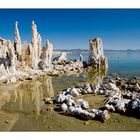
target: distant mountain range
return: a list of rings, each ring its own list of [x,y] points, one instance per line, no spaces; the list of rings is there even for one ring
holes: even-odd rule
[[[83,52],[87,52],[90,50],[86,49],[68,49],[70,50],[66,49],[58,49],[53,51],[58,52],[67,52],[71,53],[69,52],[78,53]],[[140,52],[140,49],[139,49],[131,50],[133,49],[122,50],[108,49],[104,49],[105,52]]]

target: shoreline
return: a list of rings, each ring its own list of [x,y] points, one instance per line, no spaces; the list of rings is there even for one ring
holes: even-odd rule
[[[111,125],[115,124],[113,125],[119,124],[114,122],[118,121],[124,121],[121,123],[119,122],[121,124],[126,122],[121,119],[126,119],[129,123],[129,119],[133,128],[128,128],[128,130],[137,130],[137,127],[134,127],[134,125],[133,121],[135,120],[135,116],[129,117],[124,114],[112,112],[108,111],[110,118],[109,120],[105,120],[105,123],[101,123],[103,122],[99,118],[92,120],[79,119],[79,117],[68,115],[65,114],[61,109],[61,104],[57,103],[59,104],[52,103],[56,96],[60,94],[56,95],[56,94],[69,88],[74,88],[78,83],[79,87],[83,85],[87,80],[83,81],[79,86],[78,81],[76,85],[74,83],[76,82],[72,81],[71,80],[71,85],[70,87],[68,83],[63,89],[63,83],[62,81],[60,90],[55,91],[55,95],[51,97],[51,103],[47,95],[37,101],[41,96],[42,92],[36,91],[44,85],[41,85],[44,78],[43,79],[41,75],[39,82],[39,84],[37,79],[31,81],[25,81],[21,82],[20,89],[17,88],[17,91],[20,91],[24,86],[25,90],[21,91],[22,92],[20,96],[18,95],[19,96],[17,100],[17,105],[19,104],[18,101],[21,97],[20,98],[21,95],[25,98],[21,99],[32,107],[35,102],[37,106],[40,101],[42,102],[40,103],[44,105],[39,109],[40,113],[37,111],[38,107],[36,108],[37,110],[33,111],[27,111],[28,109],[21,112],[18,111],[18,113],[20,113],[18,121],[17,121],[11,129],[12,131],[17,130],[15,131],[24,130],[29,130],[31,124],[33,125],[31,129],[36,129],[39,131],[57,131],[62,130],[60,131],[71,130],[76,130],[78,131],[85,130],[89,131],[94,130],[92,131],[99,130],[105,130],[101,127],[105,127],[107,126],[106,130],[111,130],[117,129],[115,130],[127,130],[127,128],[123,127],[124,128],[119,127],[118,129],[114,126],[114,127]],[[84,101],[88,101],[90,107],[89,110],[94,108],[98,110],[100,108],[104,105],[104,98],[106,101],[108,97],[104,97],[104,95],[99,95],[96,93],[90,94],[84,93],[79,96],[73,97],[76,98],[75,103],[77,99],[83,99]],[[6,115],[5,114],[5,110],[8,113],[9,112],[17,114],[17,112],[17,111],[13,111],[5,106],[2,109],[4,112],[0,112],[0,114]],[[34,102],[30,101],[26,102],[28,96],[29,99],[32,94],[32,96],[36,96],[34,100]],[[99,79],[98,78],[94,72],[89,72],[89,77],[91,77],[91,75],[95,75],[96,78]],[[35,118],[38,118],[36,123],[41,127],[37,127],[34,123]],[[33,87],[33,92],[26,90],[26,87],[32,89]],[[57,124],[61,124],[62,128],[55,124],[58,120],[60,122]],[[26,125],[26,126],[21,123],[21,117],[23,122],[23,119]],[[59,77],[61,78],[57,78],[57,79],[61,79],[63,82],[63,77]],[[61,81],[57,81],[58,86],[60,87],[59,82]],[[46,94],[46,87],[44,87],[45,92],[43,93]],[[55,83],[53,83],[54,88],[56,88]],[[65,122],[69,126],[68,128],[67,126],[66,128]],[[40,122],[43,118],[44,121],[42,123]],[[91,85],[94,85],[98,82],[95,82]],[[83,125],[83,129],[80,129],[80,125],[82,127]],[[32,83],[31,86],[27,84]],[[30,123],[28,119],[30,116]],[[68,124],[68,122],[72,122],[69,125]],[[22,118],[23,115],[26,119]],[[99,124],[100,125],[100,129],[98,128]],[[69,76],[72,78],[73,80],[73,76]],[[27,108],[31,108],[28,105]],[[50,127],[49,129],[48,127],[48,123]],[[9,93],[13,94],[12,91]],[[14,83],[13,85],[13,90],[14,88]],[[109,76],[105,76],[105,78],[107,77]],[[46,77],[47,81],[48,77]],[[50,77],[51,79],[54,77]],[[54,115],[53,117],[52,119],[52,115]],[[90,83],[90,79],[89,82],[87,83]],[[14,108],[11,109],[15,110]],[[73,127],[70,126],[72,125]]]
[[[129,79],[127,80],[116,76],[116,78],[107,77],[105,78],[107,80],[104,84],[104,79],[102,85],[97,83],[92,85],[93,84],[86,83],[81,85],[79,84],[75,86],[67,88],[59,93],[58,95],[54,97],[54,104],[58,103],[59,107],[59,111],[66,115],[71,116],[84,120],[93,120],[95,119],[104,122],[111,118],[110,117],[109,112],[113,112],[118,113],[122,115],[129,115],[138,118],[140,118],[139,112],[140,108],[140,94],[139,96],[140,90],[140,80],[139,80],[135,78]],[[107,96],[106,101],[104,105],[100,108],[96,109],[95,108],[91,109],[90,110],[89,103],[81,97],[84,95],[104,95],[106,98]],[[48,98],[45,101],[48,105],[52,100]],[[80,99],[77,99],[78,96],[80,96]]]

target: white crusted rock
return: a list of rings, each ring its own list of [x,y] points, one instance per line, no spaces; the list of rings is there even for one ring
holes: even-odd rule
[[[106,86],[107,89],[115,91],[119,91],[119,88],[115,85],[117,84],[110,83],[109,82]]]
[[[119,99],[116,103],[115,108],[120,112],[125,112],[126,110],[125,106],[125,102],[124,102],[120,100]]]
[[[32,68],[37,69],[38,68],[38,64],[40,59],[41,51],[40,53],[41,49],[40,46],[41,48],[41,36],[39,34],[37,30],[37,27],[34,21],[32,21],[32,41],[29,47],[31,55],[32,63]]]
[[[75,88],[71,88],[70,91],[69,91],[72,96],[79,96],[80,95],[77,89]]]
[[[83,108],[84,109],[88,109],[89,107],[89,105],[88,101],[86,101],[82,99],[78,99],[77,102],[77,106]]]
[[[92,86],[92,92],[94,93],[98,93],[100,86],[100,84],[95,84],[93,85]]]
[[[131,108],[132,110],[136,110],[140,108],[140,102],[137,100],[133,100],[131,104]]]
[[[65,94],[63,91],[63,95],[67,95],[65,97],[66,99],[65,100],[73,99],[73,96],[69,94]]]
[[[7,72],[3,64],[1,64],[0,67],[0,77],[4,76],[8,73]]]
[[[100,68],[107,69],[108,67],[108,63],[107,59],[104,55],[103,48],[103,46],[101,38],[96,38],[94,39],[89,41],[90,47],[89,54],[89,58],[88,62],[90,66],[91,65],[99,68],[100,70]]]
[[[96,118],[99,119],[104,122],[105,121],[109,119],[110,117],[107,110],[102,111],[100,110],[92,109],[91,112],[95,114]]]
[[[13,74],[16,70],[16,57],[14,47],[12,43],[10,43],[12,42],[8,40],[7,43],[8,53],[9,51],[8,56],[10,59],[11,63],[10,68],[11,72],[13,72]]]
[[[61,106],[61,110],[64,112],[66,112],[68,109],[68,107],[64,102]]]
[[[115,107],[112,105],[106,104],[105,107],[108,111],[115,112]]]
[[[15,37],[15,51],[17,55],[17,60],[20,61],[21,57],[20,59],[22,51],[22,49],[21,40],[18,28],[18,23],[16,20],[15,25],[15,29],[14,33]]]
[[[89,94],[93,92],[89,83],[85,83],[87,84],[84,84],[83,89],[86,94]]]
[[[98,110],[97,109],[93,109],[90,111],[96,115],[98,115]]]
[[[45,65],[45,67],[51,66],[53,64],[51,62],[53,50],[53,46],[49,41],[48,39],[46,42],[46,46],[43,48],[41,58]]]
[[[56,96],[55,100],[57,101],[55,102],[61,103],[65,101],[66,97],[66,96],[62,94],[58,94],[60,95]]]
[[[91,120],[95,118],[95,114],[93,113],[89,113],[88,111],[82,110],[78,113],[80,114],[77,114],[79,118],[83,119],[84,120]]]
[[[73,99],[69,98],[67,98],[67,95],[65,101],[68,106],[75,106],[75,103]]]
[[[14,77],[16,76],[9,76],[11,77],[7,77],[6,83],[9,84],[7,83],[12,83],[13,84],[17,82],[16,78]]]
[[[65,52],[61,52],[63,53],[59,56],[53,59],[54,62],[62,64],[61,63],[68,61],[67,60],[67,56]]]
[[[110,119],[110,115],[109,115],[107,110],[103,110],[105,111],[99,112],[99,116],[101,116],[101,120],[104,121],[108,121],[106,120]]]
[[[84,120],[94,119],[95,118],[95,114],[93,113],[91,113],[80,108],[76,108],[72,106],[68,108],[68,110],[67,114],[73,116],[77,117]]]

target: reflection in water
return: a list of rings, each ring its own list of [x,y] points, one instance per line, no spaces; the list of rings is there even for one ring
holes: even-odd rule
[[[97,70],[99,71],[94,72],[96,71],[89,71],[87,74],[87,81],[91,84],[102,84],[104,78],[107,74],[107,71],[103,70],[105,71]]]
[[[22,89],[19,95],[19,98],[20,102],[19,100],[20,104],[19,107],[20,111],[22,111],[22,107],[23,99],[23,91]]]
[[[54,96],[54,92],[52,84],[52,78],[47,76],[47,77],[44,78],[43,81],[40,80],[26,81],[15,86],[16,85],[2,86],[0,89],[1,93],[0,94],[0,105],[2,109],[13,111],[20,112],[28,113],[35,112],[36,115],[39,115],[43,105],[43,98],[47,96],[52,97]]]
[[[53,79],[55,82],[54,81],[52,86],[52,77],[47,76],[43,76],[38,80],[27,81],[13,85],[9,85],[7,86],[5,85],[1,87],[0,88],[1,93],[0,94],[0,103],[1,109],[7,110],[13,112],[20,112],[25,114],[29,114],[35,112],[36,116],[37,114],[38,116],[43,108],[43,103],[44,105],[43,99],[47,97],[52,98],[54,97],[54,90],[53,86],[55,87],[55,93],[57,87],[61,87],[59,90],[59,91],[64,89],[63,85],[70,88],[71,84],[78,82],[80,79],[81,81],[81,77],[79,74],[79,77],[75,77],[75,78],[72,76],[62,77],[58,79],[60,80],[55,80],[57,79],[56,77]],[[91,71],[87,73],[86,72],[87,78],[86,80],[83,76],[82,80],[83,79],[89,82],[90,83],[94,84],[96,83],[101,84],[104,77],[106,73],[104,72],[95,72]]]
[[[52,83],[52,77],[48,76],[43,76],[42,80],[41,83],[42,81],[42,86],[44,94],[48,97],[50,98],[54,97],[54,89]],[[45,92],[44,93],[44,91],[45,91]]]
[[[43,97],[41,90],[41,83],[38,81],[34,81],[34,87],[33,85],[32,95],[35,95],[33,97],[33,101],[35,105],[35,109],[36,115],[40,115],[41,105],[41,100]]]

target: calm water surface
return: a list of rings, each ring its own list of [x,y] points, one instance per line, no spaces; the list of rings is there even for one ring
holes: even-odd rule
[[[107,56],[109,63],[109,72],[107,73],[114,73],[114,72],[126,77],[127,76],[140,76],[140,52],[106,52],[105,55]],[[68,57],[69,60],[74,59],[72,58],[79,59],[79,54],[77,53],[73,54],[69,54]],[[82,53],[84,57],[84,60],[87,60],[88,58],[88,53]]]

